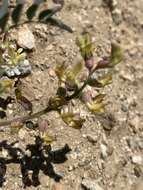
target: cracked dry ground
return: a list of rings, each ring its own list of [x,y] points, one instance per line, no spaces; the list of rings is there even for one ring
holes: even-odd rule
[[[58,15],[63,21],[71,26],[74,30],[73,34],[64,31],[51,26],[39,25],[29,25],[30,29],[34,34],[36,41],[36,46],[34,51],[29,54],[29,60],[32,64],[32,74],[22,80],[24,84],[23,90],[25,94],[33,102],[35,112],[46,105],[49,96],[54,95],[57,85],[57,81],[54,72],[54,68],[57,63],[65,62],[70,65],[76,62],[76,58],[79,53],[78,49],[75,44],[75,40],[77,35],[86,29],[93,37],[94,43],[97,49],[96,54],[97,57],[106,55],[110,47],[111,41],[117,41],[121,43],[124,50],[124,60],[116,67],[114,77],[113,83],[105,89],[109,103],[104,116],[94,116],[87,115],[85,124],[80,131],[69,128],[60,120],[58,114],[52,113],[44,116],[50,123],[49,129],[51,133],[56,135],[57,141],[52,144],[53,149],[57,149],[62,147],[67,143],[72,150],[68,155],[68,160],[62,164],[53,164],[55,172],[64,177],[57,185],[54,180],[40,172],[40,180],[41,184],[37,187],[27,187],[27,189],[52,190],[52,189],[63,190],[80,190],[84,189],[101,190],[143,190],[143,4],[142,0],[131,0],[117,1],[117,7],[122,14],[117,14],[115,19],[120,19],[120,23],[117,25],[108,7],[103,5],[103,0],[66,0],[64,8]],[[3,185],[2,189],[7,190],[18,190],[23,189],[20,170],[20,165],[12,163],[7,166],[6,179]],[[27,143],[33,143],[35,132],[23,128],[25,135],[22,141],[18,135],[11,136],[9,129],[5,132],[4,128],[0,133],[1,140],[7,140],[11,142],[19,140],[19,147],[25,147]],[[14,116],[18,114],[14,109],[10,116]],[[93,184],[93,188],[89,187]]]

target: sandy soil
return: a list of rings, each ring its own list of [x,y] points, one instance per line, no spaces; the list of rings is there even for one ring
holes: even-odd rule
[[[110,8],[104,4],[102,0],[66,0],[64,8],[57,16],[74,29],[74,33],[69,33],[55,27],[38,24],[28,26],[35,36],[36,42],[36,46],[32,53],[28,53],[28,58],[32,65],[32,74],[22,80],[24,85],[23,90],[24,94],[32,101],[34,107],[34,111],[41,109],[47,104],[48,98],[56,92],[57,80],[54,72],[54,68],[57,63],[65,62],[70,65],[76,62],[79,52],[75,42],[77,35],[86,30],[92,35],[96,49],[96,57],[107,55],[109,50],[111,41],[118,41],[124,49],[124,60],[116,67],[114,77],[113,83],[106,88],[108,103],[106,113],[102,116],[94,116],[87,115],[86,121],[83,127],[80,131],[69,128],[64,124],[56,113],[51,113],[42,117],[48,120],[50,124],[49,131],[57,136],[57,141],[52,144],[53,149],[60,149],[67,143],[72,150],[67,156],[67,161],[61,164],[52,164],[56,173],[63,177],[61,181],[55,186],[56,183],[54,179],[40,172],[39,176],[41,184],[37,187],[31,186],[25,189],[54,190],[52,189],[73,190],[92,189],[83,187],[83,180],[87,179],[91,183],[98,183],[103,190],[143,190],[143,93],[143,5],[142,0],[127,0],[121,1],[117,0],[117,13],[114,15]],[[5,180],[1,189],[8,190],[18,190],[23,189],[22,177],[19,164],[11,162],[7,167]],[[24,148],[28,143],[33,143],[35,132],[23,128],[25,136],[21,139],[18,134],[12,136],[9,130],[2,129],[0,133],[1,141],[6,140],[9,142],[19,141],[19,146]],[[13,110],[9,117],[17,115],[17,111]],[[99,189],[94,186],[93,190]]]

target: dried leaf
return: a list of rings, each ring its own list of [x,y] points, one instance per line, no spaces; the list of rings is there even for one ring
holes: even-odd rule
[[[110,62],[110,66],[114,66],[120,62],[122,61],[123,57],[123,51],[119,45],[114,43],[112,43],[111,46],[111,55]]]

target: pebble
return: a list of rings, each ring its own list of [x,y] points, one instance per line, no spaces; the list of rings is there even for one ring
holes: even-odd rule
[[[112,17],[115,24],[118,25],[122,22],[122,11],[119,9],[117,8],[113,10],[112,13]]]
[[[133,74],[130,74],[130,73],[123,70],[121,71],[120,72],[120,76],[121,78],[130,82],[134,82],[135,79]]]
[[[108,156],[107,146],[103,144],[101,144],[100,147],[101,153],[101,157],[104,159],[106,159]]]
[[[19,130],[18,135],[21,140],[25,140],[24,139],[26,135],[26,130],[22,128],[22,129]]]
[[[25,26],[21,28],[18,30],[17,39],[17,41],[18,45],[24,49],[28,49],[30,50],[34,48],[35,46],[35,41],[33,33],[31,32],[27,26]]]
[[[97,141],[97,136],[96,135],[88,134],[87,137],[88,141],[92,143],[93,144],[95,144]]]
[[[129,124],[131,128],[133,128],[134,131],[137,131],[140,127],[140,120],[139,116],[137,116],[133,117],[133,118],[129,120]]]
[[[132,163],[135,164],[137,164],[142,165],[143,163],[143,158],[139,155],[133,155],[131,159],[132,159]]]
[[[128,146],[133,150],[137,150],[138,149],[143,150],[143,139],[142,139],[138,137],[132,137],[131,139],[131,137],[127,139]]]
[[[26,58],[25,60],[20,62],[20,63],[15,66],[9,67],[11,66],[4,65],[3,68],[5,70],[4,75],[5,75],[10,78],[10,77],[14,77],[27,75],[31,73],[32,72],[32,68],[30,63]]]
[[[140,177],[143,173],[142,170],[139,165],[135,165],[134,169],[134,173],[136,177]]]
[[[83,179],[81,184],[83,188],[84,186],[85,190],[102,190],[104,189],[100,186],[99,185],[97,182],[97,181],[90,179]]]

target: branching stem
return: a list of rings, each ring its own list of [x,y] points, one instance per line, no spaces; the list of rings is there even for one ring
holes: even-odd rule
[[[57,106],[57,109],[53,109],[47,106],[46,108],[42,110],[37,112],[30,115],[27,115],[11,119],[12,120],[7,120],[0,122],[0,127],[5,126],[7,126],[14,122],[19,120],[24,123],[29,120],[33,119],[37,117],[41,117],[40,116],[48,113],[52,111],[56,111],[60,109]],[[89,74],[88,78],[85,81],[81,87],[70,96],[69,96],[66,98],[67,102],[68,102],[73,99],[78,97],[78,96],[83,90],[87,85],[88,83],[88,81],[91,77],[94,72],[95,72],[96,68],[94,68]]]

